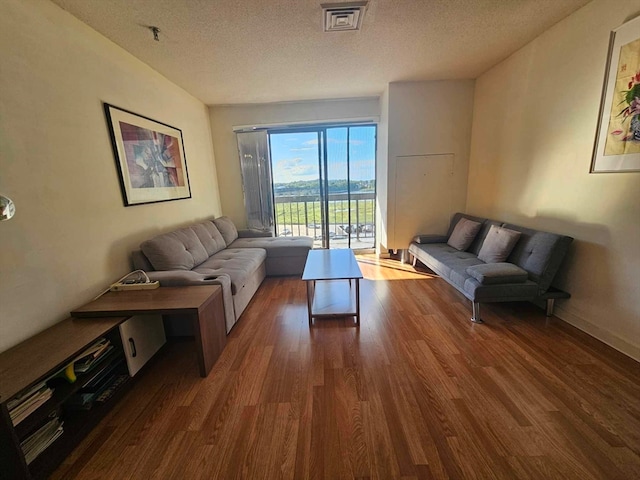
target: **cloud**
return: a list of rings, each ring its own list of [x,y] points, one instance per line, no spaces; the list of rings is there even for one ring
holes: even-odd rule
[[[315,174],[317,170],[316,166],[312,164],[304,164],[302,157],[296,157],[294,158],[278,160],[274,170],[274,177],[289,177],[287,178],[296,177],[307,176]]]
[[[304,147],[300,148],[290,148],[289,151],[294,152],[299,151],[303,151],[316,150],[312,147]]]

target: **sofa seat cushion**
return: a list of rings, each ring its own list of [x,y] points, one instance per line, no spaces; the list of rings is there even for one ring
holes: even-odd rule
[[[474,278],[481,284],[486,285],[516,283],[524,283],[528,278],[528,272],[515,265],[510,263],[501,262],[497,263],[475,265],[467,268],[466,272]]]
[[[185,228],[157,236],[142,243],[140,248],[155,270],[159,271],[172,270],[190,270],[205,261],[209,256],[205,248],[193,229],[189,228]]]
[[[264,262],[266,258],[266,250],[257,248],[246,248],[242,249],[228,248],[215,254],[194,269],[195,272],[207,275],[215,275],[226,274],[230,276],[232,293],[234,295],[243,288],[252,275]]]
[[[439,244],[411,244],[409,251],[438,274],[452,281],[455,281],[458,286],[462,287],[466,278],[470,276],[466,274],[466,268],[475,265],[484,263],[471,253],[460,251],[444,243]],[[456,270],[459,273],[455,274]]]
[[[266,250],[268,258],[281,257],[286,257],[307,256],[308,252],[313,246],[313,239],[309,237],[258,237],[256,238],[239,238],[230,245],[230,248],[260,248]]]

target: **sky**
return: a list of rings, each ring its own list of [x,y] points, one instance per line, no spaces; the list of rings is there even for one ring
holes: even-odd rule
[[[270,134],[273,179],[274,183],[287,183],[297,181],[317,180],[319,174],[318,165],[318,134],[314,132],[295,132]],[[349,142],[350,180],[371,180],[375,178],[375,126],[364,126],[360,127],[350,127]],[[347,179],[347,127],[327,128],[327,138],[328,180]]]

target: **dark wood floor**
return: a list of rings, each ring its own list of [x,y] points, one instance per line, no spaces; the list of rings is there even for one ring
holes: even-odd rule
[[[484,325],[470,323],[470,303],[440,279],[393,261],[378,262],[371,255],[360,262],[365,277],[361,289],[363,314],[360,329],[347,320],[318,321],[312,329],[308,328],[304,283],[298,279],[267,279],[229,337],[225,350],[207,379],[198,378],[192,342],[172,343],[142,374],[135,386],[54,474],[55,479],[234,479],[286,478],[457,479],[640,479],[640,364],[557,319],[546,319],[541,309],[527,304],[505,304],[484,307]]]

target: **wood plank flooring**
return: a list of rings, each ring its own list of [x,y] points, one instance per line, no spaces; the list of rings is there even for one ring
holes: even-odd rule
[[[358,258],[365,278],[361,283],[362,323],[357,329],[350,319],[318,320],[312,328],[308,327],[304,281],[293,278],[267,278],[229,337],[225,350],[206,380],[198,377],[191,341],[170,344],[141,374],[134,387],[53,475],[54,479],[435,479],[640,479],[640,364],[557,319],[546,319],[542,310],[527,304],[496,304],[483,307],[484,325],[470,323],[470,303],[441,279],[398,262],[367,256]]]

